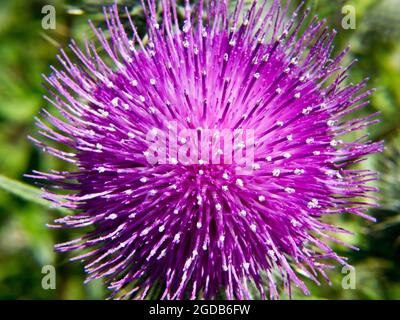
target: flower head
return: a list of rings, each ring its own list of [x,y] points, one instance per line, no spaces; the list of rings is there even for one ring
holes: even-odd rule
[[[366,118],[347,120],[349,114],[367,104],[366,80],[356,85],[344,85],[348,68],[340,66],[347,49],[336,57],[331,56],[335,32],[329,32],[324,22],[314,19],[306,23],[308,12],[298,9],[288,18],[288,7],[282,8],[279,1],[254,1],[249,10],[244,10],[242,0],[231,13],[226,1],[200,1],[196,6],[186,2],[183,24],[179,18],[175,0],[162,0],[162,21],[157,18],[156,2],[152,0],[144,10],[147,20],[148,42],[142,42],[131,19],[131,30],[125,30],[120,21],[116,6],[105,9],[110,39],[92,25],[109,62],[103,60],[92,42],[87,41],[83,50],[72,42],[73,61],[63,51],[60,60],[64,71],[55,70],[46,80],[51,94],[47,100],[57,108],[61,117],[45,110],[37,124],[43,136],[69,147],[62,151],[32,138],[44,150],[77,166],[72,172],[35,173],[36,178],[47,180],[58,189],[70,190],[69,194],[46,191],[45,196],[56,204],[78,212],[56,220],[54,227],[81,228],[92,227],[80,238],[57,246],[57,251],[84,250],[76,259],[84,260],[89,279],[107,278],[114,297],[145,297],[156,289],[160,298],[252,298],[255,286],[261,296],[279,297],[277,281],[280,277],[288,293],[292,283],[309,293],[301,277],[305,276],[316,281],[331,261],[347,264],[325,242],[334,240],[332,233],[347,232],[322,220],[323,216],[348,212],[364,217],[368,202],[363,200],[373,188],[365,184],[376,177],[373,172],[347,168],[367,154],[380,151],[383,144],[369,141],[363,136],[349,142],[346,134],[358,131],[374,122],[374,114]]]

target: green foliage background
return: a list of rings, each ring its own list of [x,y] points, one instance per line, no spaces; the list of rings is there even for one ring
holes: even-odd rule
[[[50,73],[49,65],[59,66],[56,59],[59,47],[66,47],[71,37],[81,41],[85,32],[92,38],[87,22],[89,18],[96,24],[104,24],[101,6],[114,1],[76,0],[47,1],[37,0],[1,0],[0,5],[0,187],[0,274],[0,299],[102,299],[107,295],[99,281],[84,285],[84,274],[78,262],[68,263],[69,254],[53,254],[53,244],[73,238],[71,233],[48,229],[44,225],[64,213],[47,208],[46,203],[40,200],[38,191],[29,186],[32,182],[24,178],[23,174],[35,169],[47,171],[50,167],[60,169],[66,165],[42,153],[27,140],[26,135],[34,133],[33,118],[44,105],[41,73]],[[369,74],[371,78],[370,86],[377,89],[366,112],[381,111],[381,122],[369,130],[372,139],[384,139],[386,143],[386,153],[371,158],[364,166],[381,171],[381,207],[370,212],[379,219],[376,225],[350,216],[336,217],[336,222],[355,232],[356,236],[345,238],[352,244],[360,247],[360,251],[351,251],[337,245],[337,250],[349,258],[356,269],[357,281],[355,290],[343,290],[341,284],[344,275],[339,267],[331,271],[332,285],[324,283],[319,287],[310,282],[311,296],[306,298],[299,291],[294,290],[294,299],[400,299],[400,181],[400,0],[359,0],[347,1],[318,0],[305,2],[318,16],[327,18],[329,26],[339,31],[336,41],[336,50],[340,51],[349,43],[352,49],[347,62],[356,57],[361,60],[352,70],[349,81],[359,81]],[[56,30],[45,30],[41,28],[42,7],[48,4],[54,5],[57,11]],[[49,264],[54,265],[57,271],[57,286],[55,290],[42,290],[42,267]],[[356,10],[357,26],[356,30],[342,30],[342,6],[352,4]],[[143,30],[143,14],[135,0],[118,3],[127,4],[139,25]]]

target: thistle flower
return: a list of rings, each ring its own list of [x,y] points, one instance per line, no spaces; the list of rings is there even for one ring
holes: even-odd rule
[[[101,58],[94,43],[86,41],[83,51],[72,41],[71,48],[77,59],[71,60],[63,50],[59,59],[65,71],[52,68],[53,73],[46,79],[51,97],[45,98],[57,108],[62,118],[43,109],[44,120],[37,120],[41,135],[69,147],[62,151],[32,137],[45,151],[77,166],[73,172],[34,173],[34,177],[49,182],[57,191],[46,190],[44,196],[56,205],[75,210],[76,214],[57,219],[53,227],[78,228],[92,227],[81,238],[55,246],[58,251],[84,250],[76,259],[84,261],[89,280],[106,278],[114,298],[143,298],[147,296],[171,299],[194,298],[252,298],[255,287],[262,297],[279,298],[278,279],[283,280],[283,289],[290,293],[293,284],[309,294],[300,274],[317,282],[320,274],[326,278],[325,270],[333,261],[346,265],[346,259],[337,255],[326,242],[337,241],[332,234],[347,231],[323,221],[326,215],[349,213],[370,219],[366,214],[368,193],[376,190],[366,183],[376,178],[374,172],[347,168],[362,160],[362,156],[382,150],[382,143],[368,141],[366,136],[359,135],[355,141],[346,141],[346,134],[360,130],[375,122],[376,113],[361,119],[346,120],[352,112],[365,106],[370,90],[365,90],[367,79],[356,85],[343,85],[349,68],[340,65],[348,49],[331,59],[335,31],[331,32],[316,17],[307,22],[308,9],[302,12],[300,7],[289,17],[289,5],[282,7],[278,1],[254,1],[248,10],[243,10],[243,1],[239,1],[231,14],[226,1],[201,1],[196,5],[185,2],[184,21],[180,23],[175,0],[162,0],[162,21],[157,18],[156,2],[152,0],[144,9],[147,20],[148,42],[142,41],[132,21],[129,32],[122,27],[116,6],[104,9],[110,40],[92,25],[101,47],[108,54],[107,61]],[[206,130],[212,130],[212,136],[204,138]]]

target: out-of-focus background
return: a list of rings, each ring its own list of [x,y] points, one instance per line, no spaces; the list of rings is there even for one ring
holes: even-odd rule
[[[104,25],[101,6],[114,1],[90,0],[0,0],[0,299],[103,299],[107,294],[100,281],[83,285],[84,275],[80,262],[68,262],[69,254],[54,254],[53,244],[73,238],[73,233],[49,229],[44,226],[64,213],[47,208],[46,203],[40,200],[38,191],[29,186],[33,183],[22,175],[36,169],[46,171],[52,168],[60,169],[65,168],[65,164],[41,152],[25,138],[35,131],[33,120],[40,108],[46,105],[42,97],[45,92],[40,75],[50,73],[50,65],[60,66],[55,58],[60,47],[66,47],[71,37],[80,42],[86,32],[89,38],[93,36],[86,22],[89,18],[97,25]],[[356,288],[347,290],[342,288],[342,281],[346,275],[340,266],[329,273],[332,280],[331,287],[323,281],[321,287],[308,282],[312,299],[400,299],[400,83],[400,0],[357,0],[351,1],[315,0],[306,2],[313,12],[327,19],[329,26],[339,31],[335,44],[337,53],[349,43],[352,48],[346,62],[356,58],[360,59],[351,72],[349,82],[362,80],[368,74],[371,78],[370,86],[378,89],[371,98],[371,104],[364,112],[382,111],[381,122],[368,130],[372,139],[384,139],[386,143],[386,153],[372,157],[362,166],[381,171],[381,207],[370,211],[379,221],[372,223],[349,215],[334,218],[338,224],[357,233],[354,237],[345,237],[348,242],[359,247],[361,251],[353,251],[340,246],[334,246],[343,255],[349,257],[356,270]],[[56,268],[56,290],[46,290],[42,288],[42,267],[51,264]],[[56,30],[45,30],[42,26],[42,7],[52,4],[56,10]],[[356,29],[343,30],[342,25],[342,7],[351,4],[356,10]],[[139,28],[143,31],[143,13],[140,8],[138,0],[118,1],[128,6]],[[295,289],[294,298],[302,299],[307,298]],[[293,4],[301,2],[293,0]]]

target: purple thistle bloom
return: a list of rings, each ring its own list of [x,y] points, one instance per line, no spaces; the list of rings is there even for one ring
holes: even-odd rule
[[[195,298],[253,298],[255,289],[262,297],[279,298],[278,281],[282,280],[284,290],[290,294],[292,283],[309,293],[301,277],[307,277],[318,283],[319,273],[328,280],[324,270],[336,262],[345,265],[346,259],[337,255],[326,242],[339,241],[331,234],[348,232],[321,219],[326,215],[350,213],[372,220],[365,212],[371,204],[368,193],[378,191],[366,183],[377,178],[375,172],[347,167],[363,160],[364,155],[382,151],[382,142],[370,142],[361,133],[351,142],[346,134],[358,131],[377,121],[375,113],[364,118],[348,120],[348,115],[368,104],[365,100],[372,90],[365,90],[367,79],[356,85],[344,85],[349,67],[340,66],[348,48],[333,59],[331,54],[335,32],[329,32],[324,22],[315,18],[307,22],[308,9],[302,14],[299,8],[289,17],[288,6],[281,7],[278,1],[254,1],[249,10],[243,10],[243,1],[239,1],[231,14],[225,1],[201,1],[196,5],[185,4],[185,20],[180,26],[175,0],[162,0],[162,21],[156,21],[156,1],[152,0],[144,9],[147,20],[148,41],[144,44],[130,19],[133,35],[127,33],[120,21],[116,5],[105,10],[110,39],[92,25],[103,50],[109,55],[108,64],[100,57],[94,44],[86,40],[83,51],[72,41],[71,49],[77,58],[74,63],[62,50],[59,59],[64,68],[45,77],[51,97],[45,99],[56,107],[62,118],[43,109],[43,120],[36,121],[42,135],[68,147],[62,151],[32,137],[35,143],[49,153],[77,166],[73,172],[34,173],[33,177],[46,181],[57,190],[71,190],[67,193],[47,190],[44,197],[59,205],[79,212],[56,220],[53,227],[74,228],[94,227],[79,239],[55,246],[58,251],[83,250],[83,254],[73,259],[84,261],[89,280],[103,278],[108,280],[114,298],[143,298],[149,295],[170,299]],[[207,129],[221,130],[229,139],[213,148],[196,152],[199,140]],[[149,132],[155,140],[158,133],[167,143],[166,148],[161,144],[153,155],[168,154],[165,161],[149,162]],[[251,141],[237,144],[227,153],[225,148],[238,133],[244,132]],[[172,124],[176,124],[176,130],[197,133],[174,141],[169,134]],[[186,145],[195,162],[184,163],[181,148]],[[231,157],[234,153],[253,157],[251,164]],[[205,145],[216,145],[206,138]]]

